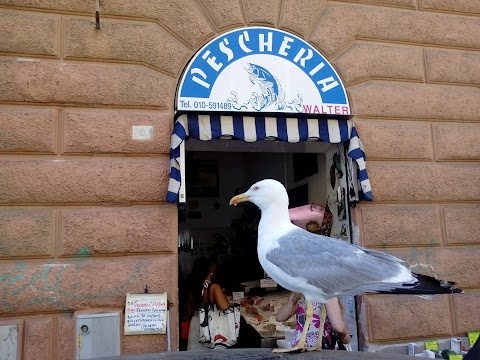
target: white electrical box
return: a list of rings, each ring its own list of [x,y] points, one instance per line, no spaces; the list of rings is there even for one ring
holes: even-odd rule
[[[120,313],[99,313],[97,314],[79,314],[76,318],[76,359],[86,359],[109,356],[116,356],[120,355]]]

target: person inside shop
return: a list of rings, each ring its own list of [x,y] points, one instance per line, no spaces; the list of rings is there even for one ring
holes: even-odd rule
[[[191,319],[188,340],[187,350],[192,351],[197,350],[220,349],[226,349],[235,345],[237,341],[240,317],[238,308],[230,304],[231,297],[227,296],[224,289],[220,283],[220,268],[215,256],[209,260],[205,258],[200,258],[195,261],[192,272],[192,278],[187,311]]]
[[[344,319],[343,308],[338,298],[333,298],[325,304],[327,317],[326,318],[322,336],[322,349],[335,349],[338,345],[338,349],[345,350],[345,345],[350,343],[351,337],[348,332]],[[291,347],[296,346],[300,339],[305,321],[306,303],[304,296],[299,293],[292,293],[289,297],[287,303],[280,308],[275,316],[276,321],[286,321],[294,315],[296,324]],[[317,302],[313,302],[314,310],[314,317],[307,334],[306,343],[306,348],[314,348],[319,340],[320,330],[320,321],[322,304]]]

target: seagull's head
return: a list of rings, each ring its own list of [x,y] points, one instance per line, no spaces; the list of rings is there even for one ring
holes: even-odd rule
[[[249,201],[255,204],[263,211],[272,205],[284,207],[287,209],[289,201],[286,189],[283,184],[276,180],[270,179],[265,179],[252,185],[247,192],[235,196],[230,200],[230,204],[235,206],[239,203]]]

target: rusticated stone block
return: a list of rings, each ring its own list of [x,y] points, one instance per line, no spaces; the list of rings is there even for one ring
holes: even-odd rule
[[[419,4],[422,9],[436,10],[450,12],[459,12],[475,14],[480,14],[480,4],[478,1],[464,0],[458,0],[454,1],[446,0],[419,0]]]
[[[480,53],[469,51],[455,51],[433,50],[427,50],[427,60],[428,80],[431,82],[443,82],[465,84],[480,85]]]
[[[243,1],[246,12],[246,17],[249,24],[256,23],[275,25],[277,20],[278,13],[280,8],[281,0],[267,0],[263,1],[253,0],[245,0]]]
[[[385,249],[384,251],[389,253],[405,261],[413,272],[434,276],[440,279],[452,281],[456,282],[460,288],[479,288],[478,270],[480,266],[480,246],[470,246],[468,247],[460,246],[458,247],[433,247],[419,248],[413,247],[406,249]]]
[[[169,301],[176,303],[177,299],[177,255],[161,256],[139,258],[133,257],[94,259],[80,258],[70,262],[46,264],[22,262],[0,264],[0,271],[3,280],[0,284],[0,308],[2,313],[47,312],[84,310],[95,308],[124,308],[126,293],[142,293],[146,284],[152,293],[168,292]]]
[[[436,148],[437,157],[441,160],[480,160],[480,147],[478,144],[478,140],[480,137],[480,124],[436,124],[434,127],[434,131],[437,145]]]
[[[118,110],[68,109],[65,113],[64,133],[64,153],[157,153],[168,153],[170,148],[170,136],[173,123],[173,115],[169,112],[134,111]],[[132,140],[132,127],[140,125],[153,126],[153,140]]]
[[[239,27],[243,25],[242,11],[240,6],[240,2],[227,0],[200,0],[207,12],[213,20],[217,28],[221,29],[224,28],[236,26]]]
[[[480,89],[471,87],[464,87],[444,85],[438,85],[377,81],[365,82],[348,88],[354,107],[354,113],[359,116],[392,117],[413,118],[446,119],[450,120],[454,119],[477,120],[480,112],[480,103],[478,99],[480,95]]]
[[[75,319],[71,313],[65,313],[60,315],[56,318],[57,324],[57,336],[54,342],[56,349],[56,359],[71,359],[75,357],[75,341],[71,340],[75,338]]]
[[[0,52],[34,55],[47,55],[58,56],[57,39],[57,33],[59,21],[57,16],[46,14],[3,10],[0,13],[0,32],[1,36],[0,47]]]
[[[80,202],[95,203],[164,201],[166,195],[168,179],[168,158],[164,157],[154,159],[110,159],[101,158],[82,160],[6,160],[0,161],[0,167],[5,171],[0,180],[0,203],[63,203]]]
[[[152,18],[158,20],[161,24],[169,29],[187,43],[192,46],[196,45],[203,39],[212,34],[212,30],[210,25],[204,14],[194,1],[188,0],[178,0],[174,1],[168,0],[159,0],[155,1],[147,0],[137,0],[133,2],[129,0],[106,0],[102,2],[102,10],[104,14],[114,15]]]
[[[176,74],[182,71],[182,66],[190,53],[180,42],[157,24],[150,22],[129,22],[117,20],[102,20],[100,32],[92,25],[92,19],[74,18],[66,19],[66,57],[103,59],[138,62],[148,64],[171,74]]]
[[[318,17],[321,10],[325,5],[325,0],[312,1],[308,0],[284,0],[282,9],[279,27],[288,31],[299,34],[304,37],[307,36]]]
[[[427,44],[458,47],[480,48],[480,39],[477,35],[480,31],[480,24],[476,18],[468,16],[451,16],[446,14],[399,9],[392,7],[386,7],[351,4],[339,2],[330,2],[323,13],[317,26],[311,37],[310,42],[317,46],[329,56],[337,52],[354,39],[372,39],[423,44]]]
[[[381,44],[369,42],[354,42],[334,63],[338,68],[343,80],[346,84],[374,78],[388,78],[422,81],[424,77],[423,62],[423,53],[420,47],[386,44]]]
[[[436,295],[431,299],[425,299],[414,296],[404,295],[372,295],[367,297],[367,309],[372,326],[371,337],[371,342],[393,340],[398,341],[399,338],[408,339],[449,336],[453,333],[450,318],[450,309],[448,299],[448,295]]]
[[[444,213],[446,228],[446,242],[449,244],[480,244],[480,206],[453,206],[444,208]]]
[[[424,122],[402,121],[396,121],[392,120],[388,121],[355,119],[355,124],[364,147],[368,159],[424,159],[429,160],[433,159],[433,145],[431,131],[431,124]]]
[[[25,350],[24,359],[33,360],[50,360],[52,353],[52,318],[41,318],[39,319],[27,319],[25,322]]]
[[[413,9],[416,8],[416,0],[348,0],[352,2],[367,3],[371,3],[375,5],[379,5],[381,4],[400,7],[411,8]]]
[[[193,46],[203,39],[212,34],[212,30],[209,23],[202,12],[194,1],[188,0],[159,0],[155,1],[147,0],[102,0],[100,3],[100,11],[101,15],[114,15],[141,18],[145,18],[158,20],[163,25],[179,36],[187,43]],[[75,0],[0,0],[0,5],[4,5],[40,9],[44,9],[91,14],[93,15],[95,11],[95,3]]]
[[[440,245],[442,241],[440,218],[438,210],[435,206],[380,206],[361,206],[364,245],[367,246],[379,247],[413,245]]]
[[[137,335],[133,336],[123,336],[122,341],[122,352],[121,350],[122,355],[133,355],[145,353],[158,353],[163,352],[167,350],[167,335]],[[170,318],[172,319],[172,314],[170,314]],[[151,339],[155,336],[155,340]]]
[[[93,13],[95,10],[95,4],[91,4],[87,2],[83,2],[75,0],[0,0],[0,5],[12,6],[28,8],[56,10],[74,12],[89,13]]]
[[[116,104],[124,106],[170,106],[172,101],[170,92],[173,87],[173,79],[167,77],[150,69],[138,66],[128,66],[104,65],[96,64],[35,61],[24,62],[11,59],[6,60],[0,60],[0,101],[15,102],[23,102],[93,104]]]
[[[480,313],[478,310],[478,304],[480,304],[480,291],[474,291],[470,292],[466,292],[459,296],[453,296],[453,310],[456,333],[465,337],[465,333],[478,329],[480,322]]]
[[[0,108],[0,152],[29,152],[52,153],[56,153],[56,148],[55,129],[58,111],[51,109],[44,109],[40,110],[34,109],[6,108]]]
[[[99,254],[165,252],[174,252],[177,248],[177,210],[176,206],[169,204],[158,207],[95,209],[67,209],[62,211],[63,225],[63,238],[61,248],[61,255],[94,256]]]
[[[385,163],[370,161],[367,165],[373,193],[376,201],[456,201],[454,200],[477,201],[480,199],[480,188],[477,180],[480,176],[480,168],[475,164],[461,164],[395,163]]]
[[[53,211],[45,209],[0,209],[0,259],[11,259],[19,257],[38,257],[53,256],[54,222]]]

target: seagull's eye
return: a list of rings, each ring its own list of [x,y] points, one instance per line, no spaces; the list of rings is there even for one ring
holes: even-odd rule
[[[256,191],[257,190],[259,190],[259,188],[260,187],[256,186],[252,189]]]

